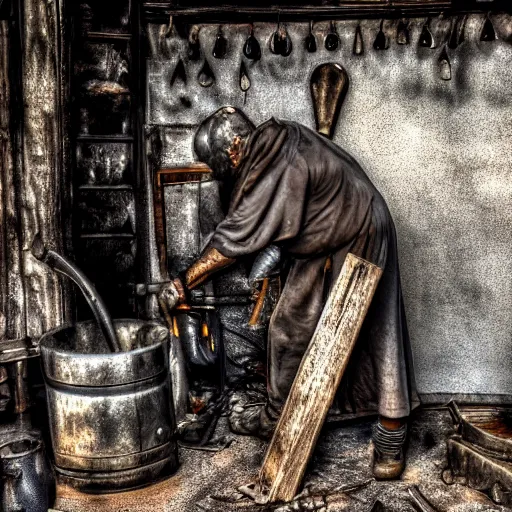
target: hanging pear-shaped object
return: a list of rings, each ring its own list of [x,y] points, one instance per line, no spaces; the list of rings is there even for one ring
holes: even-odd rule
[[[334,22],[331,21],[330,26],[330,31],[325,40],[325,48],[329,51],[333,51],[337,49],[339,45],[340,41],[340,40],[335,27]]]
[[[244,62],[242,61],[240,68],[239,77],[239,82],[241,90],[244,92],[248,91],[251,85],[250,79]]]
[[[348,75],[343,67],[335,63],[327,63],[317,66],[312,74],[310,81],[310,88],[313,100],[314,111],[317,131],[329,138],[332,138],[343,101],[345,99],[349,83]]]
[[[180,58],[173,72],[170,81],[171,88],[173,86],[177,79],[180,79],[186,86],[187,82],[187,79],[185,67],[182,59]]]
[[[260,60],[261,56],[261,49],[260,45],[258,41],[254,35],[254,29],[252,26],[251,31],[249,36],[244,45],[243,52],[248,59],[256,61]]]
[[[409,44],[410,37],[409,36],[409,30],[408,25],[404,20],[400,20],[397,29],[396,40],[397,44],[401,45],[405,45]]]
[[[384,50],[388,48],[387,38],[383,30],[383,28],[384,20],[381,20],[380,28],[375,40],[373,46],[375,50]]]
[[[222,27],[219,26],[212,54],[214,57],[220,59],[225,57],[227,52],[227,40],[224,35],[222,31]]]
[[[277,29],[271,37],[270,46],[272,53],[277,54],[283,56],[287,56],[291,54],[292,48],[292,41],[285,27],[281,25],[278,25]]]
[[[451,70],[451,64],[446,50],[446,46],[445,44],[438,60],[439,75],[441,79],[447,81],[451,80],[452,75]]]
[[[200,56],[200,52],[199,33],[200,29],[198,25],[194,25],[190,31],[188,41],[188,54],[189,60],[195,61],[199,60]]]
[[[480,36],[480,41],[494,41],[496,38],[496,33],[492,23],[488,14],[485,19]]]
[[[420,35],[419,42],[419,46],[424,47],[431,48],[431,49],[435,48],[435,43],[434,38],[430,29],[430,17],[423,26],[422,31]]]
[[[197,78],[199,83],[203,87],[208,87],[212,86],[215,82],[215,76],[207,60],[205,59],[204,63],[201,69],[198,74]]]
[[[311,20],[310,24],[309,33],[305,40],[305,46],[306,50],[310,53],[312,53],[316,52],[317,48],[316,38],[312,31],[313,26],[313,22]]]
[[[358,24],[356,28],[354,40],[353,51],[354,55],[355,55],[359,56],[364,54],[364,45],[361,28],[359,24]]]

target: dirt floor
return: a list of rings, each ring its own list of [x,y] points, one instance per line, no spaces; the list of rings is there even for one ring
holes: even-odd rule
[[[441,479],[441,474],[446,465],[446,439],[454,431],[448,410],[422,410],[416,415],[411,425],[406,469],[400,481],[378,482],[372,478],[370,463],[372,451],[370,443],[372,420],[361,420],[357,422],[329,423],[324,430],[308,470],[301,493],[293,503],[284,505],[258,506],[238,492],[237,488],[254,480],[264,455],[265,443],[254,438],[231,435],[222,421],[219,425],[215,437],[231,436],[233,440],[228,448],[215,453],[186,449],[180,449],[181,465],[174,477],[141,490],[109,495],[86,495],[64,486],[59,486],[55,508],[63,512],[98,512],[102,511],[167,512],[205,511],[218,512],[244,511],[253,512],[265,511],[284,512],[317,511],[321,512],[372,511],[406,512],[422,510],[413,504],[410,490],[416,486],[434,507],[427,512],[500,512],[511,509],[495,505],[486,495],[458,484],[447,486]]]

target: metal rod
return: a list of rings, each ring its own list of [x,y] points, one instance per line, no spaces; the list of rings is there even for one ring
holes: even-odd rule
[[[88,303],[105,338],[110,348],[113,352],[117,352],[121,351],[121,347],[116,335],[114,327],[108,311],[104,302],[97,292],[92,283],[76,265],[59,254],[45,247],[39,234],[34,239],[31,249],[33,256],[40,261],[46,264],[53,270],[59,272],[69,278],[79,287]]]

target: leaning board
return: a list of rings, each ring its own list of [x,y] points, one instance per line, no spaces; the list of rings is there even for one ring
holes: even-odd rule
[[[370,304],[382,274],[382,269],[363,259],[349,253],[328,299],[308,348],[303,358],[277,426],[273,437],[267,450],[259,476],[261,492],[267,502],[288,501],[293,499],[302,480],[306,466],[313,451],[319,434],[348,362]]]

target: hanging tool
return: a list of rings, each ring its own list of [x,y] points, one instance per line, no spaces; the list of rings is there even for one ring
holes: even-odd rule
[[[275,54],[287,57],[291,52],[293,47],[291,39],[284,25],[281,25],[278,21],[278,25],[276,30],[273,34],[270,41],[270,50]]]
[[[340,43],[340,40],[336,30],[335,24],[332,20],[330,23],[330,31],[325,40],[325,48],[329,51],[333,51],[337,49]]]
[[[316,38],[312,31],[313,27],[313,21],[310,21],[309,28],[309,33],[305,40],[305,46],[306,50],[310,53],[312,53],[316,52],[317,48]]]
[[[261,56],[261,49],[260,45],[258,41],[254,35],[254,27],[255,26],[251,25],[251,32],[244,45],[243,52],[246,57],[251,60],[256,61],[260,60]]]
[[[447,81],[451,80],[452,75],[451,72],[451,65],[446,48],[446,44],[445,44],[441,53],[438,60],[439,74],[441,79]]]
[[[357,56],[363,55],[364,53],[364,45],[361,28],[360,24],[358,24],[356,28],[354,40],[353,50],[353,54]]]
[[[239,75],[239,81],[241,90],[244,92],[244,104],[245,106],[247,96],[247,92],[251,86],[251,84],[246,67],[244,62],[242,61],[241,63]]]
[[[383,29],[384,24],[384,20],[381,20],[380,27],[379,31],[374,42],[373,46],[375,50],[384,50],[388,49],[388,41]]]
[[[431,31],[430,27],[430,23],[431,19],[429,17],[424,24],[422,30],[419,40],[419,46],[434,49],[435,47],[435,40]]]
[[[225,57],[227,52],[227,44],[228,46],[227,40],[223,33],[221,24],[219,26],[212,54],[216,58],[221,59]]]

